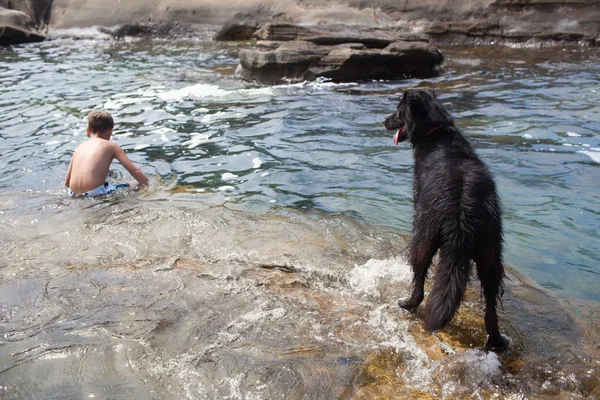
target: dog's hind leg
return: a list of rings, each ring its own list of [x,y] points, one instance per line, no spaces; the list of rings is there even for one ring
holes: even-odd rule
[[[502,283],[504,275],[504,269],[501,261],[498,256],[493,259],[483,256],[476,256],[475,261],[477,268],[479,278],[481,282],[486,304],[485,311],[485,327],[488,334],[488,338],[485,349],[497,352],[501,352],[507,349],[508,343],[506,339],[500,334],[498,322],[497,307],[497,303],[502,291]]]
[[[403,299],[398,302],[399,306],[411,312],[415,312],[423,300],[424,296],[424,285],[428,270],[430,266],[433,257],[438,249],[438,245],[436,235],[434,235],[419,224],[419,221],[415,219],[413,226],[413,235],[410,248],[410,262],[413,272],[413,282],[412,293],[409,298]]]

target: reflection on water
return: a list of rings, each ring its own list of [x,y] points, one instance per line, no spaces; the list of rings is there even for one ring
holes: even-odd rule
[[[235,47],[207,42],[119,42],[66,39],[0,50],[0,381],[0,398],[349,398],[572,397],[594,398],[600,389],[598,306],[600,281],[598,237],[599,169],[597,51],[575,48],[550,54],[530,49],[456,49],[448,51],[444,74],[433,80],[353,84],[309,83],[272,87],[244,84],[229,77],[236,64]],[[423,332],[420,318],[404,314],[394,303],[407,293],[411,276],[403,255],[412,217],[411,186],[412,157],[409,147],[395,148],[381,124],[405,88],[433,86],[496,175],[505,206],[507,262],[521,273],[511,272],[501,316],[502,328],[513,342],[510,352],[499,357],[479,350],[485,341],[481,303],[476,282],[452,327],[434,335]],[[61,186],[72,151],[84,139],[85,115],[92,108],[108,109],[116,119],[115,139],[153,180],[150,190],[97,201],[68,199]],[[522,272],[550,293],[527,281]]]

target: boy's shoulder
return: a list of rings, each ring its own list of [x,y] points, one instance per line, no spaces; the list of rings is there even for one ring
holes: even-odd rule
[[[114,142],[109,140],[103,139],[96,139],[92,141],[90,141],[91,145],[99,148],[108,149],[113,149],[120,148],[120,146]]]

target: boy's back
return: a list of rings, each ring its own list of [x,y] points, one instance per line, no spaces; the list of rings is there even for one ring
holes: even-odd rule
[[[73,155],[71,163],[70,178],[68,185],[72,192],[76,194],[83,194],[99,186],[104,184],[106,178],[109,171],[111,162],[115,156],[114,147],[116,144],[108,140],[92,137],[92,138],[78,146]]]
[[[112,117],[104,111],[92,111],[88,116],[89,123],[87,133],[90,139],[76,148],[65,179],[65,186],[69,187],[72,194],[90,196],[106,194],[112,190],[105,180],[109,171],[112,160],[116,158],[127,171],[143,186],[148,185],[148,179],[129,159],[122,149],[115,143],[110,141],[114,124]]]

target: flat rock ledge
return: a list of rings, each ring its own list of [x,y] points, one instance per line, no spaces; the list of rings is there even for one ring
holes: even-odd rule
[[[33,27],[35,22],[31,16],[21,11],[0,7],[0,46],[10,45],[24,43],[45,41],[46,36]]]
[[[441,52],[429,44],[425,36],[377,28],[340,26],[302,26],[269,23],[256,31],[253,36],[257,40],[255,48],[241,50],[239,54],[240,62],[236,71],[236,76],[247,81],[256,81],[266,84],[292,83],[323,78],[336,82],[350,82],[372,80],[390,80],[410,78],[426,78],[436,76],[444,58]]]

